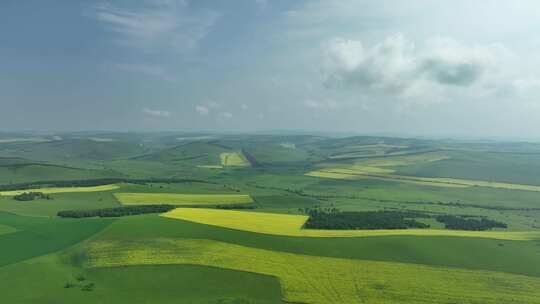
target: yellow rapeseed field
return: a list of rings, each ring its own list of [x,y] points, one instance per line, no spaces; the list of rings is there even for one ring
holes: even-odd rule
[[[118,201],[125,205],[159,204],[188,205],[204,205],[227,204],[252,203],[253,199],[247,194],[190,194],[168,193],[116,193],[114,194]]]
[[[486,181],[455,178],[429,177],[423,177],[391,174],[394,170],[383,168],[357,164],[347,167],[325,168],[309,172],[304,175],[316,177],[338,179],[351,179],[368,178],[386,180],[430,186],[451,187],[484,187],[515,190],[533,191],[540,192],[540,186],[527,185],[507,183]]]
[[[88,187],[61,187],[39,188],[30,189],[7,191],[0,191],[0,196],[13,196],[21,194],[27,192],[39,192],[47,194],[58,193],[81,192],[90,192],[109,191],[114,190],[120,188],[117,184],[110,184],[108,185],[104,185]]]
[[[198,165],[196,166],[200,168],[213,169],[221,169],[224,167],[220,165]]]
[[[467,231],[435,229],[405,229],[383,230],[333,230],[303,229],[302,227],[308,217],[304,215],[295,215],[255,212],[228,210],[193,208],[177,208],[161,215],[164,217],[185,220],[198,223],[217,226],[232,229],[267,234],[300,237],[366,237],[396,235],[437,236],[445,236],[468,237],[489,238],[507,240],[530,240],[540,237],[540,232],[532,231],[515,232],[499,231]]]
[[[438,181],[433,178],[420,178],[397,175],[369,173],[365,171],[337,168],[329,168],[309,172],[304,175],[308,176],[321,178],[338,179],[371,179],[392,181],[429,186],[459,188],[466,188],[471,186],[460,183],[451,183]]]
[[[368,159],[357,162],[357,164],[380,167],[397,166],[404,166],[411,165],[419,163],[434,162],[449,159],[451,158],[447,155],[439,153],[428,152],[430,153],[417,154],[398,156],[383,158]]]
[[[221,164],[224,166],[228,166],[245,167],[250,165],[248,161],[240,154],[242,153],[235,152],[232,152],[228,153],[221,153],[220,156]]]
[[[210,240],[195,239],[153,239],[151,240],[127,241],[116,240],[91,242],[87,246],[86,254],[87,258],[85,267],[114,267],[130,265],[185,264],[209,266],[255,273],[277,277],[280,281],[284,300],[288,302],[319,304],[375,303],[398,304],[420,303],[429,304],[452,303],[513,304],[529,304],[540,303],[540,278],[497,272],[462,269],[390,262],[383,262],[312,256],[258,249]]]

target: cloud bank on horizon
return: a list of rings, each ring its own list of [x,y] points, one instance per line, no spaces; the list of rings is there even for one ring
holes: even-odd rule
[[[97,129],[120,130],[205,130],[250,131],[276,129],[356,132],[378,134],[525,138],[540,139],[540,42],[538,17],[540,5],[537,1],[478,1],[458,0],[442,4],[436,0],[396,1],[333,0],[292,1],[250,0],[238,1],[149,0],[138,3],[127,1],[72,1],[57,5],[0,3],[0,16],[6,25],[0,31],[5,38],[0,50],[0,64],[5,67],[4,76],[0,76],[0,128],[7,130],[74,130]],[[24,21],[20,17],[28,13],[30,7],[41,14],[32,13]]]

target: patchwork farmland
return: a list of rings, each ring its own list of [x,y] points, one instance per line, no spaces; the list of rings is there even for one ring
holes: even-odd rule
[[[389,263],[307,256],[269,251],[205,240],[179,239],[181,240],[160,239],[137,242],[139,243],[107,241],[89,243],[87,267],[114,267],[131,265],[176,264],[189,264],[211,266],[263,274],[278,277],[281,283],[284,297],[287,302],[314,303],[355,303],[368,296],[372,301],[382,301],[388,303],[416,303],[420,300],[426,303],[440,303],[446,301],[460,302],[464,300],[463,294],[467,294],[466,301],[481,301],[485,303],[538,303],[540,295],[540,279],[493,272],[470,271],[447,268],[421,266],[409,264]],[[425,284],[416,284],[415,280],[423,280]],[[506,287],[518,285],[520,289],[514,289]],[[431,296],[426,299],[427,292]],[[396,277],[396,273],[403,274]]]
[[[540,157],[523,155],[522,150],[540,154],[540,146],[504,148],[504,158],[498,153],[487,154],[471,145],[394,138],[297,136],[219,135],[186,137],[179,146],[176,138],[152,136],[144,141],[148,149],[134,156],[132,148],[142,139],[138,136],[106,134],[110,141],[98,141],[103,156],[99,163],[81,153],[76,157],[63,158],[67,150],[85,149],[79,140],[68,140],[60,147],[57,142],[6,142],[0,144],[0,181],[17,181],[0,184],[0,272],[2,299],[10,303],[51,303],[60,298],[79,303],[98,303],[103,297],[118,303],[175,303],[179,300],[197,303],[539,303],[540,274],[538,248],[540,237],[540,211],[537,172],[540,168]],[[28,174],[37,168],[41,171],[39,175]],[[489,150],[503,149],[495,144]]]
[[[28,1],[0,0],[0,304],[540,304],[540,1],[332,0],[245,0],[241,1],[153,0],[132,1],[120,0]]]

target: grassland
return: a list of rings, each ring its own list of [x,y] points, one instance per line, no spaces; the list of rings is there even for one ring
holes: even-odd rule
[[[349,179],[370,178],[431,186],[452,187],[485,187],[503,189],[540,192],[540,186],[529,184],[523,184],[493,181],[446,177],[427,176],[405,175],[406,172],[425,172],[428,170],[420,171],[406,170],[411,167],[430,168],[435,167],[442,162],[449,162],[453,159],[448,154],[435,152],[427,152],[418,154],[380,158],[375,158],[359,161],[349,165],[338,165],[326,164],[323,168],[306,173],[307,176],[336,179]]]
[[[320,160],[318,155],[311,154],[297,144],[294,144],[294,148],[290,145],[284,146],[277,142],[262,143],[258,142],[252,143],[248,142],[244,150],[251,154],[258,164],[273,168],[284,166],[295,166],[315,159]]]
[[[23,217],[4,213],[0,213],[0,222],[18,230],[12,233],[0,235],[0,266],[6,265],[26,260],[27,259],[55,252],[76,244],[81,241],[100,231],[112,222],[111,220],[95,219],[89,221],[52,219],[29,217]]]
[[[348,169],[341,169],[337,168],[335,169],[323,169],[309,172],[304,175],[308,176],[322,178],[326,178],[342,180],[349,179],[360,179],[364,178],[388,181],[393,181],[426,186],[444,187],[455,188],[463,188],[471,186],[459,183],[453,183],[443,182],[430,178],[423,178],[423,179],[414,177],[394,176],[387,174],[377,174]]]
[[[220,153],[230,152],[229,148],[222,145],[203,140],[201,141],[196,141],[183,143],[179,145],[176,143],[172,146],[166,147],[145,155],[138,156],[132,164],[136,166],[140,161],[147,161],[156,164],[165,164],[169,166],[173,166],[192,167],[198,165],[211,165],[220,163]]]
[[[540,278],[536,278],[495,272],[478,271],[407,264],[317,257],[264,250],[207,240],[179,239],[156,239],[135,242],[125,241],[96,241],[89,244],[86,251],[88,259],[85,264],[88,268],[115,267],[130,265],[187,264],[211,266],[275,276],[280,279],[283,294],[287,302],[310,303],[356,303],[364,301],[386,303],[540,303]]]
[[[31,304],[40,303],[80,303],[85,304],[104,303],[127,304],[146,304],[150,303],[169,304],[183,303],[200,304],[231,304],[235,303],[250,304],[281,304],[281,290],[277,278],[257,274],[205,266],[187,265],[149,265],[139,266],[85,269],[78,267],[65,258],[64,254],[49,254],[0,268],[0,278],[3,303]],[[82,291],[82,285],[94,284],[92,291]],[[71,288],[64,288],[66,283],[74,284]],[[77,279],[84,278],[83,282]]]
[[[118,207],[120,205],[109,190],[102,192],[84,192],[60,193],[50,194],[51,199],[47,200],[42,200],[27,201],[23,202],[15,200],[11,197],[7,196],[0,196],[0,211],[7,212],[14,214],[25,216],[42,217],[55,217],[58,212],[64,210],[83,210]]]
[[[540,192],[520,190],[513,185],[540,186],[540,144],[510,143],[461,143],[427,140],[373,137],[336,137],[297,135],[232,135],[124,134],[67,134],[51,143],[0,143],[0,185],[56,180],[75,181],[113,177],[133,179],[180,179],[176,182],[155,182],[124,184],[110,191],[50,193],[51,200],[17,201],[10,196],[0,196],[0,291],[3,302],[14,303],[100,303],[195,303],[199,304],[278,303],[282,300],[309,303],[537,303],[539,298],[540,262]],[[353,211],[397,210],[483,217],[507,223],[508,229],[488,232],[450,231],[438,226],[427,230],[353,231],[330,231],[301,229],[306,218],[299,209],[316,207]],[[221,198],[209,203],[208,197],[248,194],[258,212],[249,212],[194,208],[177,209],[163,216],[152,214],[121,217],[113,220],[93,219],[78,220],[56,218],[57,211],[121,207],[118,197],[123,193],[147,198],[134,202],[148,204],[148,196],[162,204],[165,196],[174,195],[181,206],[198,205],[202,207],[227,203]],[[222,153],[238,154],[226,162],[249,159],[252,167],[221,166]],[[85,283],[95,283],[94,291],[81,291]],[[497,181],[502,184],[481,185],[480,182]],[[63,288],[67,282],[76,284],[74,288]],[[308,171],[326,178],[306,176]],[[77,281],[77,276],[85,276],[84,284]],[[112,139],[95,142],[91,137]]]
[[[440,161],[447,160],[452,157],[445,153],[435,152],[429,152],[427,153],[415,154],[411,155],[401,156],[397,156],[382,158],[374,158],[357,162],[357,164],[368,166],[381,167],[398,167],[409,166],[417,164],[436,163]]]
[[[444,151],[450,158],[437,162],[422,162],[398,168],[397,173],[401,175],[407,175],[427,177],[435,177],[458,178],[476,180],[493,180],[510,183],[523,184],[540,185],[540,178],[537,173],[540,169],[540,154],[528,152],[522,153],[511,153],[507,152],[501,153],[493,151]],[[520,145],[512,145],[517,148]]]
[[[190,194],[168,193],[114,193],[114,195],[123,205],[158,204],[189,205],[205,205],[228,204],[236,204],[253,203],[253,199],[247,194]]]
[[[325,168],[308,172],[306,175],[314,177],[338,179],[347,179],[370,178],[418,184],[423,185],[449,187],[484,187],[504,189],[540,192],[540,186],[519,184],[507,183],[491,181],[472,180],[452,178],[422,177],[392,174],[395,170],[356,164],[351,166],[343,168],[339,167],[333,168]]]
[[[0,224],[0,235],[12,233],[17,231],[18,230],[14,228],[9,226]]]
[[[0,191],[0,196],[13,196],[21,194],[25,192],[39,192],[47,194],[60,193],[85,192],[94,192],[111,191],[120,188],[120,186],[115,184],[110,184],[108,185],[104,185],[88,187],[59,187],[39,188],[19,190],[9,191]]]
[[[540,277],[540,256],[538,252],[538,241],[516,241],[479,238],[432,236],[386,236],[359,238],[341,237],[331,238],[309,237],[292,237],[257,233],[232,229],[151,215],[124,217],[109,226],[99,236],[99,240],[116,240],[127,239],[132,240],[166,238],[185,238],[208,239],[255,248],[316,256],[409,263],[504,272]]]
[[[220,158],[222,166],[227,167],[246,167],[250,166],[250,164],[240,152],[225,152],[220,154]]]
[[[517,232],[495,231],[465,231],[434,229],[406,229],[384,230],[325,230],[303,229],[302,227],[308,217],[303,215],[294,215],[239,211],[192,208],[178,208],[161,215],[165,217],[186,220],[209,225],[215,225],[221,227],[266,234],[300,237],[363,237],[400,235],[423,236],[449,236],[483,238],[489,238],[505,240],[532,240],[540,237],[540,232],[529,231]]]
[[[355,162],[351,164],[340,165],[336,167],[336,164],[329,163],[320,169],[307,172],[306,176],[335,179],[358,179],[367,178],[392,181],[397,181],[406,183],[430,186],[450,187],[452,188],[470,186],[456,183],[443,182],[435,180],[431,180],[404,176],[395,176],[396,169],[404,166],[408,166],[420,163],[432,163],[450,158],[448,156],[440,153],[423,153],[418,154],[380,158],[373,158]]]
[[[359,145],[348,146],[345,150],[335,154],[329,156],[330,159],[335,159],[362,158],[377,156],[394,155],[399,155],[408,152],[400,151],[409,147],[406,145],[395,145],[380,143],[375,144]]]
[[[25,161],[27,162],[0,164],[0,183],[4,184],[13,183],[21,183],[35,181],[58,180],[58,178],[65,180],[90,179],[113,177],[120,175],[116,172],[93,169],[84,169],[73,167],[54,165]]]

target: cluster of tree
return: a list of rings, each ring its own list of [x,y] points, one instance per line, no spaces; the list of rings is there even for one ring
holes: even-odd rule
[[[31,201],[37,199],[46,199],[48,200],[52,198],[47,194],[45,194],[41,192],[25,192],[18,195],[15,195],[13,198],[18,201]]]
[[[95,284],[91,282],[86,282],[85,284],[86,278],[83,276],[79,276],[75,279],[79,282],[78,283],[74,283],[68,282],[64,284],[64,288],[68,289],[78,287],[80,287],[81,292],[82,291],[93,291],[95,286]]]
[[[75,218],[98,217],[117,217],[150,213],[161,213],[169,211],[177,207],[172,205],[163,204],[159,205],[142,205],[121,207],[111,208],[97,209],[87,210],[70,210],[60,211],[56,214],[60,217],[67,218]]]
[[[460,230],[466,230],[479,231],[488,230],[494,228],[507,228],[507,224],[485,218],[476,219],[472,218],[468,218],[460,216],[448,215],[440,215],[436,217],[437,221],[445,224],[445,229]]]
[[[396,229],[419,228],[429,228],[430,225],[416,221],[414,218],[421,218],[430,217],[421,213],[411,212],[389,211],[350,212],[341,212],[334,208],[328,212],[324,210],[312,209],[309,210],[309,217],[304,226],[305,228],[318,229],[358,230],[361,229]]]
[[[0,185],[0,191],[5,191],[36,188],[39,187],[89,187],[117,183],[130,183],[135,184],[158,183],[165,183],[169,184],[174,183],[205,183],[209,184],[213,182],[203,180],[193,179],[164,178],[142,179],[120,178],[103,178],[101,179],[75,180],[51,181],[38,181],[29,183],[11,184]]]
[[[218,209],[229,209],[227,210],[236,209],[256,209],[256,207],[255,205],[250,203],[251,204],[230,204],[216,205],[215,208]]]
[[[81,291],[93,291],[95,286],[95,284],[93,283],[89,283],[82,286]]]
[[[310,207],[302,208],[298,208],[298,211],[309,215],[319,213],[335,213],[340,212],[339,209],[335,208],[333,204],[332,203],[330,207],[323,207],[319,206],[308,208]]]

